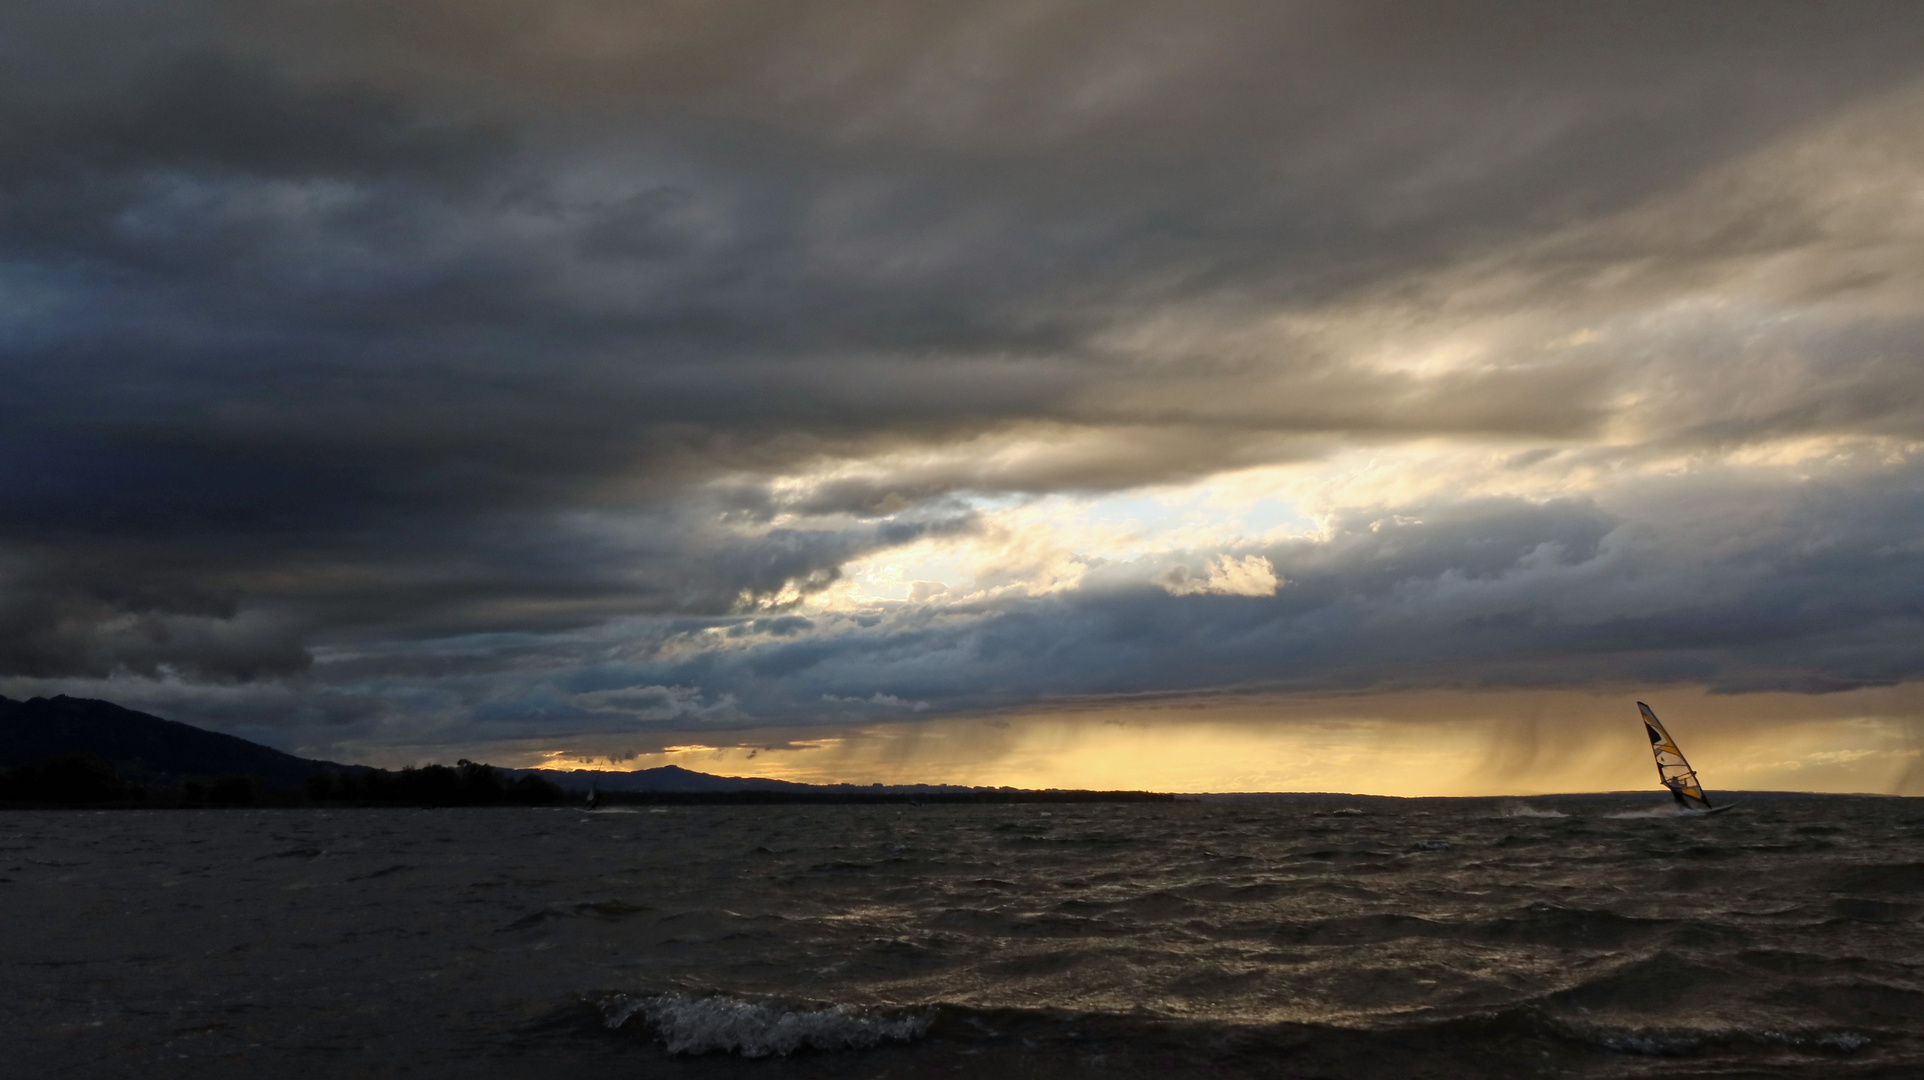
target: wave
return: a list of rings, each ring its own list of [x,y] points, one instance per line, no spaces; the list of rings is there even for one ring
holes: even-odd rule
[[[614,995],[598,1005],[602,1026],[621,1031],[641,1016],[651,1040],[673,1055],[727,1054],[749,1059],[896,1047],[886,1072],[907,1077],[960,1074],[974,1077],[1080,1075],[1159,1078],[1271,1076],[1283,1065],[1290,1075],[1341,1076],[1349,1080],[1405,1080],[1412,1076],[1564,1075],[1619,1078],[1729,1075],[1734,1067],[1769,1060],[1773,1076],[1832,1077],[1845,1057],[1857,1067],[1912,1065],[1915,1057],[1882,1031],[1852,1027],[1746,1027],[1612,1024],[1590,1015],[1557,1015],[1535,1002],[1447,1017],[1366,1027],[1321,1023],[1224,1023],[1148,1013],[1091,1012],[1049,1008],[981,1008],[937,1002],[910,1009],[788,1003],[719,994],[667,993],[641,996]],[[1679,1073],[1678,1058],[1691,1059],[1693,1068]]]
[[[1548,1020],[1543,1024],[1546,1031],[1564,1039],[1622,1054],[1656,1057],[1709,1057],[1734,1054],[1747,1057],[1758,1051],[1787,1051],[1831,1057],[1851,1056],[1878,1041],[1864,1032],[1842,1029],[1793,1030],[1726,1028],[1700,1029],[1664,1028],[1618,1028],[1601,1025]]]
[[[721,1052],[748,1058],[785,1057],[803,1049],[827,1051],[873,1048],[885,1042],[910,1042],[927,1034],[931,1020],[918,1013],[895,1013],[841,1004],[812,1007],[716,994],[669,993],[643,996],[616,995],[600,1003],[604,1026],[618,1031],[639,1015],[671,1055],[696,1055]]]
[[[1575,948],[1614,949],[1651,936],[1677,924],[1668,920],[1654,920],[1622,915],[1611,911],[1546,904],[1534,904],[1523,910],[1473,925],[1474,935],[1482,941]]]
[[[1924,863],[1903,863],[1899,864],[1867,864],[1848,867],[1835,872],[1825,884],[1833,891],[1848,893],[1898,894],[1911,895],[1924,891]]]
[[[1638,810],[1622,811],[1604,815],[1609,820],[1630,820],[1660,818],[1665,819],[1684,817],[1691,813],[1673,805],[1665,805]]]
[[[1508,818],[1565,818],[1567,815],[1559,811],[1539,808],[1518,801],[1505,807],[1496,816]]]
[[[1284,943],[1309,945],[1355,945],[1418,937],[1436,937],[1458,932],[1458,928],[1419,917],[1392,913],[1379,913],[1370,915],[1338,917],[1295,924],[1279,924],[1271,934],[1274,939]]]

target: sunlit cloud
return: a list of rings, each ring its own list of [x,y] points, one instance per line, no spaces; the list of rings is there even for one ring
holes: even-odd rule
[[[1212,560],[1205,574],[1193,573],[1183,566],[1178,566],[1160,576],[1157,583],[1173,596],[1204,594],[1257,597],[1273,596],[1282,584],[1269,560],[1261,556],[1253,555],[1237,560],[1220,554]]]

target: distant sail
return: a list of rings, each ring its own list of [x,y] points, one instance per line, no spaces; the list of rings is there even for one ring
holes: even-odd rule
[[[1661,783],[1669,789],[1680,805],[1690,809],[1709,810],[1714,809],[1703,791],[1695,773],[1676,744],[1648,705],[1638,702],[1659,772]]]

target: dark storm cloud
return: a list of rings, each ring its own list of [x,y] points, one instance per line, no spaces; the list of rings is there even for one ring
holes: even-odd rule
[[[412,176],[449,180],[471,175],[497,152],[487,131],[426,123],[397,97],[360,86],[306,88],[293,85],[260,62],[211,51],[155,61],[155,68],[124,73],[118,84],[92,87],[60,112],[48,112],[33,93],[15,95],[5,117],[8,179],[20,184],[35,176],[105,174],[139,168],[218,168],[267,177],[326,175],[361,177]]]
[[[338,679],[364,702],[438,693],[452,716],[802,717],[823,700],[1003,704],[1026,696],[1296,680],[1393,681],[1405,667],[1447,663],[1495,680],[1573,679],[1621,668],[1635,638],[1683,677],[1770,683],[1772,662],[1819,686],[1900,677],[1906,662],[1851,632],[1851,618],[1908,622],[1889,599],[1916,557],[1896,539],[1841,562],[1767,545],[1756,558],[1784,570],[1684,614],[1561,623],[1542,614],[1620,573],[1625,587],[1743,574],[1706,535],[1640,546],[1649,508],[1564,501],[1428,503],[1421,524],[1258,550],[1290,582],[1272,598],[1169,594],[1145,573],[1029,600],[805,626],[767,618],[832,585],[850,559],[980,527],[969,498],[1117,490],[1412,438],[1615,439],[1623,457],[1697,453],[1792,436],[1918,437],[1917,315],[1874,299],[1903,286],[1907,255],[1861,258],[1828,197],[1745,161],[1924,76],[1914,5],[822,4],[432,3],[71,5],[34,1],[0,18],[0,374],[8,388],[0,467],[0,678]],[[1806,314],[1769,329],[1651,315],[1668,296],[1789,255],[1816,261],[1772,294]],[[1437,372],[1377,362],[1368,334],[1433,336],[1502,315],[1504,361]],[[1907,490],[1843,507],[1900,534],[1916,505]],[[1868,135],[1906,145],[1902,103],[1870,111]],[[1816,605],[1809,639],[1759,632]],[[554,704],[515,711],[536,682]]]

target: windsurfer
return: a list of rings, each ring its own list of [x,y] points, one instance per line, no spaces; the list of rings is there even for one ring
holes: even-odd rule
[[[1705,794],[1697,777],[1675,742],[1647,703],[1637,702],[1659,773],[1661,784],[1669,790],[1680,807],[1688,810],[1711,811],[1715,809]]]

